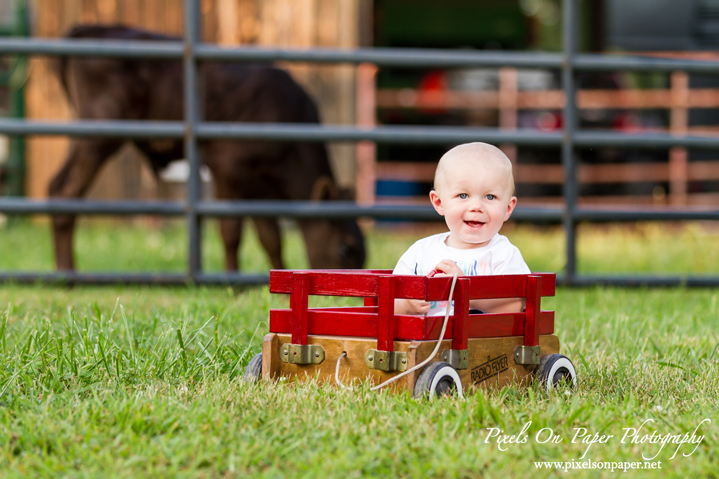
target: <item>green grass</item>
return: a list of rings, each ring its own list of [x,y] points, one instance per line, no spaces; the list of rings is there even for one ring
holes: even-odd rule
[[[603,226],[581,225],[578,229],[578,269],[583,274],[716,274],[719,269],[719,230],[715,225],[663,223],[640,223],[629,227],[625,225]],[[187,239],[182,221],[172,221],[163,227],[129,226],[112,227],[113,223],[81,222],[76,235],[75,247],[77,266],[80,271],[111,271],[182,272],[186,270]],[[11,227],[0,228],[0,271],[26,270],[35,271],[52,271],[54,267],[50,229],[47,225],[17,220]],[[565,264],[565,247],[563,231],[560,227],[543,228],[520,225],[506,225],[502,232],[520,249],[532,271],[562,272]],[[416,228],[378,228],[367,238],[368,268],[393,268],[400,255],[419,237],[441,231],[443,227],[439,223]],[[251,223],[247,223],[241,250],[241,267],[248,272],[266,272],[270,266],[268,259],[260,247]],[[221,271],[223,267],[223,251],[216,224],[209,221],[203,232],[203,266],[206,271]],[[285,235],[283,257],[288,268],[308,268],[307,256],[298,230],[290,229]]]
[[[288,299],[269,294],[266,287],[235,291],[227,288],[58,287],[5,285],[0,287],[0,477],[62,476],[67,477],[319,477],[615,477],[658,477],[658,471],[609,472],[584,470],[553,472],[534,469],[533,460],[571,461],[580,459],[587,445],[570,443],[576,428],[616,436],[607,444],[593,444],[587,456],[596,461],[639,461],[659,450],[655,444],[620,444],[623,428],[636,427],[649,417],[657,422],[644,427],[651,433],[689,434],[705,417],[712,420],[697,432],[707,436],[695,453],[686,445],[673,460],[669,445],[657,456],[667,477],[716,477],[719,444],[717,289],[561,288],[544,306],[557,311],[556,328],[564,353],[573,359],[581,379],[580,388],[545,394],[536,386],[475,393],[464,400],[414,401],[409,394],[340,390],[330,385],[273,383],[248,386],[239,379],[249,359],[259,350],[270,308],[285,307]],[[698,225],[670,231],[644,225],[634,230],[612,228],[580,229],[580,264],[585,272],[716,273],[716,232]],[[83,270],[184,270],[184,241],[178,226],[158,230],[85,225],[78,234],[79,265]],[[51,269],[49,236],[42,225],[22,223],[0,230],[0,269]],[[519,227],[505,231],[535,270],[560,270],[563,265],[563,240],[560,230]],[[422,232],[377,230],[369,236],[369,268],[388,268]],[[499,447],[485,440],[491,426],[515,435],[531,420],[528,442]],[[242,249],[245,268],[258,271],[268,267],[253,238]],[[204,254],[208,268],[219,269],[222,259],[214,230],[208,228]],[[286,258],[290,267],[307,266],[297,234],[289,234]],[[550,428],[565,439],[560,444],[539,444],[533,439],[541,428]],[[348,304],[347,299],[321,298],[319,304]],[[173,254],[162,252],[174,244]]]

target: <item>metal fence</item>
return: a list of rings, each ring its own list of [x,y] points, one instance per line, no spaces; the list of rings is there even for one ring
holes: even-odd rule
[[[563,208],[517,208],[513,215],[514,220],[541,223],[562,223],[566,234],[566,269],[557,281],[567,285],[611,284],[624,285],[673,285],[702,286],[719,285],[719,277],[691,276],[584,276],[577,273],[576,249],[577,225],[581,222],[625,222],[643,220],[669,221],[686,220],[719,220],[719,211],[635,211],[578,207],[578,184],[576,172],[576,149],[584,147],[629,147],[666,149],[675,146],[699,149],[719,149],[719,138],[584,131],[578,128],[574,78],[579,71],[612,71],[619,70],[667,72],[680,70],[692,73],[719,74],[719,63],[711,62],[577,53],[577,0],[563,0],[563,53],[485,52],[380,48],[350,50],[319,49],[307,50],[267,49],[248,47],[227,48],[199,42],[199,0],[184,0],[184,42],[155,42],[65,40],[59,41],[14,38],[0,39],[0,55],[35,55],[182,59],[184,67],[184,121],[76,121],[71,123],[0,120],[0,134],[138,138],[150,137],[183,138],[186,157],[190,164],[187,202],[87,201],[82,200],[32,201],[15,198],[0,198],[0,212],[8,214],[68,213],[88,215],[161,215],[186,217],[189,236],[189,254],[187,274],[146,273],[124,274],[0,272],[0,281],[71,281],[78,284],[144,283],[161,284],[256,284],[268,282],[268,275],[203,273],[201,265],[201,222],[203,217],[221,216],[312,217],[346,218],[359,217],[434,220],[440,219],[431,207],[383,206],[362,207],[350,202],[333,202],[321,205],[308,202],[252,201],[201,201],[200,163],[197,140],[218,139],[258,139],[278,141],[310,140],[418,144],[440,144],[482,141],[493,143],[511,143],[521,146],[560,146],[565,175]],[[201,122],[199,118],[197,63],[202,60],[247,61],[279,61],[321,63],[372,63],[378,66],[455,68],[460,67],[529,67],[561,70],[565,99],[563,129],[561,133],[543,133],[531,131],[504,131],[492,128],[393,126],[366,128],[327,125]]]

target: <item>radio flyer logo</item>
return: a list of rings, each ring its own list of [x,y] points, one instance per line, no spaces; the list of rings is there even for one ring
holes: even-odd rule
[[[488,360],[484,363],[476,367],[471,370],[471,381],[476,384],[482,382],[507,370],[508,370],[508,359],[506,353],[493,359],[488,356]]]

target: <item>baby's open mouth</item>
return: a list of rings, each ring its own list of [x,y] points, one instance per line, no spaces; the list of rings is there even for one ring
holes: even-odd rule
[[[465,225],[466,224],[471,227],[480,227],[485,224],[484,222],[474,221],[465,221]]]

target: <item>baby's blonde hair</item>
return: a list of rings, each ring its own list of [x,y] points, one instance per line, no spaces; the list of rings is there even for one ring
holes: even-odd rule
[[[483,160],[492,158],[497,160],[500,165],[506,169],[507,179],[513,196],[515,188],[513,174],[512,163],[502,150],[491,144],[480,142],[473,142],[456,146],[445,153],[440,159],[435,172],[434,181],[434,189],[436,190],[439,183],[443,176],[448,162],[453,158],[466,156]]]

